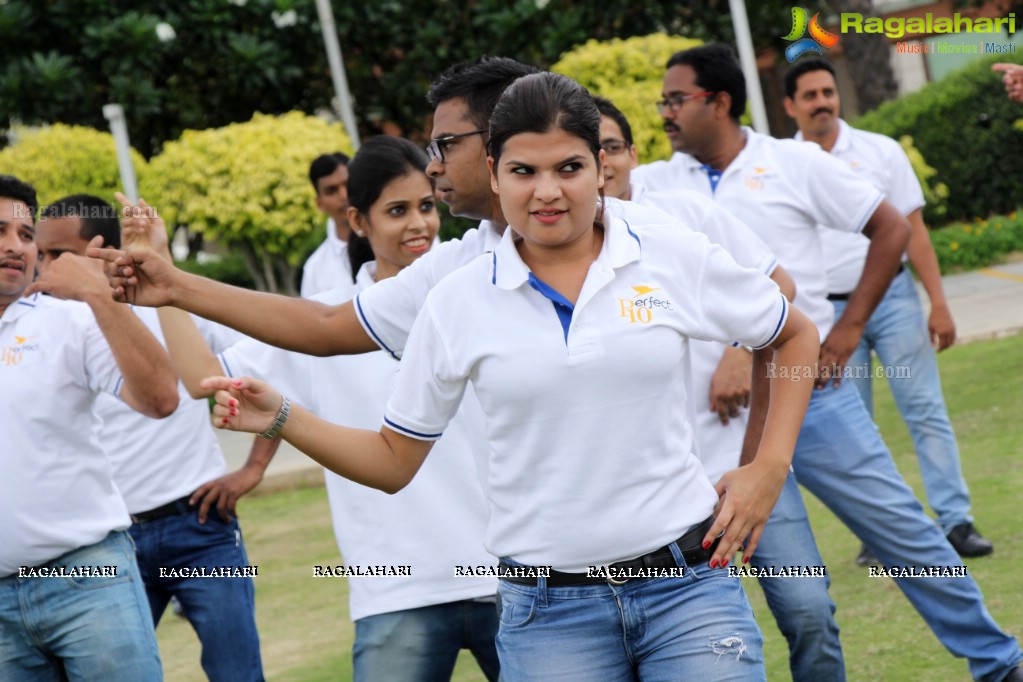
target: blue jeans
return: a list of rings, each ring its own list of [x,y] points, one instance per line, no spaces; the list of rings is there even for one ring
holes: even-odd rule
[[[393,682],[446,682],[450,679],[461,648],[470,650],[488,680],[495,682],[499,676],[499,665],[495,642],[498,625],[498,612],[494,602],[465,600],[369,616],[356,621],[353,651],[354,682],[373,682],[384,679]]]
[[[886,566],[960,566],[963,562],[936,525],[925,515],[922,507],[896,469],[892,457],[854,387],[843,381],[837,388],[832,384],[813,393],[797,442],[792,464],[798,481],[835,513]],[[986,682],[998,682],[1023,659],[1023,655],[1014,638],[1001,631],[984,606],[982,594],[972,577],[895,578],[897,584],[946,648],[955,656],[967,658],[972,678]]]
[[[502,609],[497,644],[503,679],[511,681],[573,682],[598,679],[602,682],[702,680],[733,680],[747,682],[765,679],[762,637],[738,578],[728,576],[727,570],[711,568],[706,563],[686,568],[685,576],[631,580],[620,586],[604,583],[574,587],[548,587],[542,577],[536,587],[501,581],[499,589]],[[679,567],[686,565],[672,544]]]
[[[790,670],[794,682],[845,682],[844,658],[839,638],[839,629],[834,617],[836,608],[828,593],[830,579],[826,575],[822,577],[759,577],[759,582],[779,629],[787,640],[790,654]],[[749,565],[758,568],[797,566],[814,567],[823,565],[809,522],[805,506],[794,475],[790,472]]]
[[[897,407],[909,430],[918,459],[928,502],[937,516],[937,521],[946,534],[956,525],[973,520],[970,515],[971,499],[961,469],[957,442],[946,408],[935,353],[931,344],[925,315],[910,273],[905,270],[894,279],[886,294],[869,320],[859,344],[848,364],[854,371],[850,380],[857,388],[869,413],[873,416],[871,350],[875,352],[886,374]],[[835,301],[836,320],[845,309],[846,302]]]
[[[74,550],[48,563],[46,567],[66,566],[113,567],[115,575],[104,577],[21,577],[15,575],[0,579],[0,678],[6,682],[110,681],[115,682],[152,682],[164,679],[151,615],[147,607],[131,540],[126,532],[117,530],[98,543]]]
[[[129,530],[136,543],[138,561],[154,622],[158,623],[171,597],[177,597],[185,616],[195,630],[202,645],[201,662],[204,671],[211,682],[262,682],[263,678],[258,634],[254,616],[254,587],[251,578],[160,577],[160,569],[232,567],[247,567],[248,561],[237,520],[225,523],[214,509],[204,525],[198,522],[197,512],[171,516],[132,525]]]

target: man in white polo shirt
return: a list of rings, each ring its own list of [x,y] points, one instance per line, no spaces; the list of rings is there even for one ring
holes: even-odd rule
[[[738,124],[745,107],[745,85],[739,63],[727,45],[708,45],[674,54],[667,65],[660,108],[675,155],[669,160],[638,168],[634,180],[652,190],[687,188],[712,197],[753,229],[768,245],[797,283],[796,303],[817,325],[821,334],[821,373],[794,453],[793,466],[798,481],[822,501],[889,566],[959,566],[959,557],[930,519],[896,470],[889,451],[872,423],[857,390],[841,381],[841,369],[858,343],[864,325],[894,276],[909,236],[909,225],[879,192],[840,161],[808,143],[768,138]],[[979,680],[1016,679],[1023,654],[1014,639],[1000,630],[985,608],[982,595],[972,576],[922,579],[896,578],[897,583],[945,646],[955,655],[968,658],[972,675]],[[837,325],[829,304],[817,225],[866,234],[871,240],[863,276]]]
[[[347,253],[347,244],[351,231],[347,221],[348,202],[346,189],[349,157],[341,152],[320,155],[310,164],[309,177],[315,191],[317,208],[328,217],[324,242],[309,256],[303,267],[300,294],[307,298],[319,293],[331,290],[342,283],[351,284],[353,275]]]
[[[131,534],[154,623],[158,624],[172,596],[177,598],[202,645],[201,664],[209,681],[255,682],[263,679],[259,642],[254,613],[254,585],[238,521],[225,514],[209,513],[200,507],[206,489],[220,480],[227,468],[211,425],[207,401],[192,399],[179,382],[177,411],[160,421],[137,414],[111,395],[99,395],[94,408],[99,417],[98,440],[113,464],[113,477],[132,517]],[[120,246],[121,228],[115,208],[97,196],[71,195],[48,205],[41,214],[36,237],[42,268],[60,253],[84,254],[88,243],[98,235],[111,247]],[[240,338],[233,332],[198,319],[208,343],[221,350]],[[161,343],[165,344],[156,309],[134,308],[134,312]],[[239,569],[231,579],[213,579],[191,575],[195,572],[222,568]],[[144,219],[127,217],[124,228],[130,232],[132,222]]]
[[[907,218],[913,230],[903,260],[910,260],[931,300],[930,318],[925,318],[911,274],[902,266],[865,328],[859,344],[850,359],[847,380],[855,384],[869,412],[873,415],[871,350],[875,352],[884,368],[907,373],[891,374],[888,382],[898,409],[909,429],[918,458],[927,498],[944,533],[961,557],[990,555],[994,546],[973,527],[970,495],[961,470],[958,446],[943,396],[935,352],[947,348],[955,341],[955,326],[943,291],[938,263],[922,214],[924,196],[909,160],[900,146],[888,137],[852,128],[838,116],[840,101],[832,65],[821,58],[799,60],[785,75],[785,109],[800,127],[795,139],[816,142],[827,152],[849,164],[856,173],[879,189]],[[822,228],[820,232],[828,281],[828,298],[835,307],[836,320],[840,319],[863,271],[869,241],[862,236]],[[866,546],[856,562],[865,565],[864,554]]]
[[[103,273],[89,260],[66,253],[49,265],[37,288],[74,296],[88,302],[65,301],[31,292],[29,287],[36,267],[36,194],[31,187],[11,176],[0,176],[0,386],[0,430],[5,440],[0,452],[0,679],[122,680],[126,682],[163,679],[153,625],[129,535],[129,513],[112,477],[111,464],[95,436],[93,406],[102,391],[115,395],[133,408],[155,419],[169,415],[177,406],[176,378],[165,351],[126,306],[112,302]]]
[[[835,606],[828,594],[830,580],[822,567],[821,575],[792,580],[774,577],[781,566],[824,567],[795,478],[790,472],[749,565],[760,574],[759,581],[778,625],[789,645],[791,674],[796,682],[846,679],[838,626],[834,618]],[[605,195],[659,208],[726,249],[739,265],[759,270],[772,277],[791,300],[795,286],[764,243],[749,228],[710,199],[687,190],[648,191],[629,182],[637,161],[630,123],[617,107],[605,98],[594,98],[601,115],[600,141],[605,153]],[[747,427],[752,358],[747,349],[693,338],[689,340],[694,399],[687,403],[697,408],[691,419],[696,428],[696,453],[711,482],[716,483],[726,471],[739,466]]]

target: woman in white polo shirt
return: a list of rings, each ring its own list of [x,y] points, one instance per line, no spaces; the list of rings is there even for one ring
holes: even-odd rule
[[[488,146],[492,183],[510,227],[498,247],[446,278],[431,292],[413,329],[380,433],[350,429],[322,422],[263,383],[248,379],[210,378],[205,385],[217,390],[217,425],[228,428],[276,433],[342,476],[388,491],[400,490],[413,477],[458,406],[470,381],[486,414],[490,454],[486,470],[486,492],[490,509],[486,546],[506,567],[499,591],[503,606],[498,642],[503,677],[508,680],[651,679],[763,680],[762,640],[738,580],[721,570],[747,537],[750,555],[783,483],[810,391],[810,382],[773,380],[767,424],[755,462],[724,475],[715,492],[692,452],[692,428],[687,420],[688,336],[774,347],[779,376],[801,377],[798,367],[816,360],[817,332],[762,273],[738,267],[723,250],[657,212],[644,226],[612,218],[602,225],[597,203],[602,185],[599,114],[585,88],[560,75],[544,73],[524,77],[506,90],[491,119]]]

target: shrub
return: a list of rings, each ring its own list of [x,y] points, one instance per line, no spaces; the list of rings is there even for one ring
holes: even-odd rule
[[[1006,216],[994,216],[988,219],[976,219],[970,222],[952,224],[937,230],[932,230],[930,236],[943,274],[959,270],[971,270],[987,266],[999,260],[1001,256],[1016,251],[1023,251],[1023,215],[1017,212],[1013,212]]]
[[[351,145],[341,126],[298,112],[291,112],[278,117],[256,114],[251,121],[203,131],[186,131],[178,141],[168,143],[151,162],[139,192],[160,211],[170,229],[183,224],[241,255],[258,289],[297,293],[297,275],[312,231],[322,231],[323,218],[314,206],[314,191],[308,180],[309,163],[319,154],[339,150],[351,153]]]
[[[67,195],[81,193],[94,194],[114,204],[114,192],[122,189],[113,136],[109,133],[86,127],[56,124],[39,128],[14,128],[12,145],[0,150],[0,168],[35,186],[41,206]],[[133,149],[131,153],[137,177],[145,173],[146,161]]]
[[[967,220],[996,213],[1008,213],[1016,208],[1023,193],[1023,155],[1017,153],[1023,143],[1023,134],[1012,125],[1019,116],[1019,105],[1006,97],[999,78],[990,68],[994,61],[1007,59],[1003,57],[979,60],[939,81],[934,82],[917,92],[887,103],[856,121],[854,125],[899,139],[903,135],[911,135],[915,146],[936,170],[934,180],[948,186],[947,219]],[[925,207],[925,218],[933,224],[942,218]]]
[[[640,163],[670,158],[672,151],[653,103],[660,97],[666,63],[673,53],[700,45],[702,41],[676,36],[654,34],[643,37],[635,37],[623,40],[617,38],[604,42],[590,40],[564,54],[551,70],[571,77],[590,90],[592,94],[602,96],[612,101],[629,120]]]
[[[949,192],[948,186],[942,182],[932,181],[937,172],[932,166],[928,165],[922,154],[914,146],[912,136],[904,135],[899,138],[899,143],[910,162],[923,191],[925,201],[931,217],[937,221],[942,221],[947,213],[947,203]]]

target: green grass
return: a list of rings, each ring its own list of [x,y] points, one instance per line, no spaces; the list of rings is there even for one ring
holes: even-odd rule
[[[350,652],[354,628],[348,618],[347,587],[343,579],[311,578],[312,565],[338,562],[325,493],[321,486],[245,498],[239,507],[251,564],[259,566],[256,601],[266,678],[272,682],[332,682],[351,679]],[[1023,592],[1015,569],[1023,558],[1023,532],[1018,521],[1016,493],[1023,485],[1023,383],[1023,335],[951,349],[939,355],[946,397],[959,440],[964,473],[971,489],[977,526],[997,545],[994,556],[964,561],[986,595],[988,609],[1003,628],[1017,637],[1023,636]],[[927,679],[954,682],[970,680],[965,662],[946,652],[891,580],[866,577],[866,569],[854,565],[860,542],[808,493],[806,498],[814,530],[831,578],[850,682],[894,681]],[[188,623],[168,613],[157,630],[168,682],[190,682],[201,679],[198,642]],[[919,469],[907,432],[894,407],[886,385],[874,388],[877,420],[904,477],[923,500]],[[769,680],[789,680],[786,644],[777,630],[755,581],[745,583],[764,635]],[[484,680],[469,655],[463,654],[454,678],[460,682]]]

